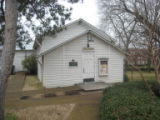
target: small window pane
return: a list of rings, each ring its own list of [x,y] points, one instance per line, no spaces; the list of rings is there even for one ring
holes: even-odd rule
[[[105,60],[100,59],[99,62],[99,75],[104,76],[102,75],[107,75],[108,73],[108,60],[107,59]]]

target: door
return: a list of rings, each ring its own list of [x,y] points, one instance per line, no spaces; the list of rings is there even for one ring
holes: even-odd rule
[[[94,52],[84,52],[83,55],[83,69],[82,67],[83,71],[83,79],[94,79],[95,74],[94,63]]]

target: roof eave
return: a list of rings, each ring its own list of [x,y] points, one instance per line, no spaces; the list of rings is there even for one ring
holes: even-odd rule
[[[38,55],[38,57],[42,56],[49,53],[50,52],[59,47],[77,38],[82,36],[83,35],[88,33],[89,32],[94,35],[106,42],[106,43],[110,45],[114,48],[118,50],[120,52],[125,55],[124,51],[114,45],[107,40],[107,39],[100,35],[95,31],[91,30],[88,30],[80,34],[69,39],[64,42],[63,42],[60,44],[51,48],[46,51],[45,51]]]

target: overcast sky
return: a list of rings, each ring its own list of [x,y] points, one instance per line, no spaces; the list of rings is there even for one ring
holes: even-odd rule
[[[71,7],[73,8],[71,16],[71,21],[67,21],[67,23],[71,22],[80,18],[84,19],[85,20],[93,25],[97,27],[99,26],[99,21],[98,10],[97,3],[96,5],[97,0],[83,0],[83,3],[80,2],[75,4],[68,3],[68,2],[63,0],[59,0],[59,3],[62,4],[67,7]],[[32,49],[33,43],[33,42],[31,43],[25,47],[28,49]]]
[[[71,7],[73,8],[72,15],[71,14],[72,21],[76,20],[80,18],[84,19],[85,20],[93,25],[97,27],[99,24],[98,10],[97,3],[96,5],[97,0],[83,0],[83,3],[79,2],[81,3],[75,4],[71,4],[67,2],[64,2],[64,0],[61,0],[60,3],[61,3],[67,7]]]

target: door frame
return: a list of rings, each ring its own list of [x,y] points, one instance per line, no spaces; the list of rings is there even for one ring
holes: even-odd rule
[[[84,77],[84,70],[83,72],[84,68],[83,70],[84,66],[83,68],[84,64],[84,55],[85,53],[89,53],[93,54],[93,68],[94,70],[93,69],[94,73],[93,78],[95,83],[95,77],[96,73],[94,72],[96,72],[95,67],[95,51],[93,50],[83,50],[82,55],[82,69],[81,67],[82,71],[82,76],[83,80],[86,79],[88,79]]]

